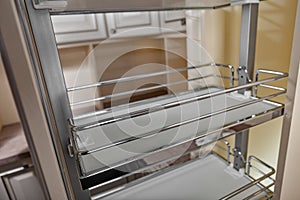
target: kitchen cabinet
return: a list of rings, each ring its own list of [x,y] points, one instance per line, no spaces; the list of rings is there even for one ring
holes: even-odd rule
[[[158,197],[167,197],[170,190],[180,191],[183,183],[189,184],[189,180],[184,181],[186,172],[191,173],[190,178],[195,178],[193,171],[200,170],[203,174],[196,181],[206,181],[211,189],[219,182],[223,192],[217,198],[227,199],[255,197],[262,193],[264,197],[269,198],[274,194],[269,188],[274,185],[273,177],[275,169],[256,157],[247,155],[247,130],[276,118],[284,116],[284,123],[290,124],[294,94],[293,89],[298,71],[299,62],[290,68],[290,74],[273,69],[260,69],[255,71],[254,66],[258,5],[267,2],[251,1],[199,1],[186,5],[176,1],[175,4],[159,4],[142,1],[136,5],[136,1],[129,1],[125,4],[120,1],[105,1],[106,3],[95,1],[90,4],[76,4],[70,0],[62,12],[67,14],[74,12],[113,12],[105,15],[113,15],[121,11],[125,15],[131,11],[132,16],[144,9],[146,15],[149,10],[154,11],[177,9],[216,9],[228,6],[241,6],[242,11],[240,61],[238,67],[227,64],[203,63],[196,59],[189,65],[176,69],[181,72],[206,67],[217,71],[220,67],[226,69],[229,75],[204,74],[215,79],[221,78],[230,82],[230,87],[220,88],[217,84],[201,88],[205,84],[201,81],[204,77],[187,77],[184,81],[189,82],[197,80],[200,87],[175,95],[171,94],[147,101],[136,102],[110,109],[95,110],[74,117],[72,111],[74,105],[70,104],[67,93],[79,90],[101,87],[109,84],[124,83],[132,80],[150,78],[158,73],[137,74],[127,77],[115,78],[94,83],[66,88],[54,37],[48,17],[49,11],[44,9],[42,2],[34,5],[43,11],[37,12],[29,0],[25,0],[33,35],[23,35],[29,41],[37,45],[37,49],[28,50],[34,60],[39,61],[28,66],[29,70],[35,70],[42,95],[41,102],[44,106],[51,133],[60,164],[61,171],[67,173],[62,175],[66,185],[73,190],[67,190],[68,198],[91,199],[89,190],[99,189],[100,194],[97,198],[124,197],[123,194],[134,198],[136,194],[148,197],[152,187],[162,195]],[[237,136],[234,148],[225,140],[223,149],[227,154],[227,159],[216,157],[209,147],[219,141],[233,135]],[[114,19],[114,27],[123,26],[125,36],[139,36],[127,32],[132,25],[129,21],[118,22]],[[132,124],[134,118],[139,122],[143,122],[150,118],[154,120],[152,126],[139,129]],[[256,162],[269,170],[257,178],[250,174],[253,168],[260,172],[262,171],[251,162]],[[289,77],[289,85],[288,89],[273,85],[274,81],[281,80]],[[288,104],[278,103],[272,100],[277,96],[284,95],[288,92]],[[196,187],[182,198],[203,196]],[[246,196],[237,196],[254,185],[258,190],[249,192]],[[203,52],[198,52],[188,48],[188,52],[199,58]],[[92,102],[112,97],[105,96],[85,101]],[[118,121],[127,130],[126,135],[120,131]],[[261,92],[261,88],[273,90],[272,94]],[[164,70],[159,73],[163,75],[170,74],[173,70]],[[289,135],[288,124],[281,135]],[[9,60],[13,62],[12,51],[8,49]],[[166,180],[165,189],[160,187],[161,180]],[[260,182],[269,179],[272,183],[265,185]],[[232,184],[228,184],[221,176],[229,178]],[[13,65],[14,75],[17,76],[17,65]],[[163,123],[165,116],[170,117],[170,121]],[[282,142],[282,148],[287,149],[287,142]],[[199,106],[204,113],[196,113]],[[176,118],[180,111],[183,118]],[[38,29],[41,24],[45,26],[43,30]],[[174,128],[181,130],[175,135]],[[241,184],[234,180],[242,178]],[[149,184],[144,180],[152,180]],[[116,35],[118,30],[112,30]],[[196,182],[193,186],[201,185]],[[103,134],[104,129],[109,132]],[[29,22],[23,19],[24,24]],[[150,89],[146,87],[137,89]],[[76,103],[84,104],[84,101]],[[124,94],[117,93],[115,96]]]
[[[161,24],[162,32],[168,33],[169,32],[182,32],[186,31],[186,16],[185,11],[184,11],[178,10],[180,11],[160,11],[160,20]]]
[[[20,167],[1,173],[0,176],[1,180],[0,181],[0,189],[1,193],[0,194],[1,200],[25,200],[29,199],[36,200],[44,200],[45,198],[44,194],[42,190],[39,182],[34,172],[32,167],[28,168],[29,167]]]
[[[56,40],[58,44],[80,42],[98,40],[104,39],[107,37],[104,19],[104,14],[86,14],[84,15],[67,15],[69,16],[63,15],[53,16],[51,17],[53,24],[53,28],[56,36]]]
[[[185,31],[186,24],[185,13],[184,11],[163,11],[159,12],[139,12],[117,13],[113,13],[105,14],[107,24],[105,23],[104,14],[64,15],[59,15],[51,16],[55,36],[58,44],[72,43],[106,39],[107,33],[111,37],[117,38],[139,36],[144,36],[157,35],[161,32],[168,33],[174,31]]]
[[[0,199],[3,200],[10,200],[8,194],[6,190],[6,188],[2,180],[0,182]]]
[[[140,36],[144,36],[155,35],[160,33],[158,12],[152,12],[154,11],[150,12],[131,12],[113,13],[109,13],[104,16],[106,16],[107,24],[107,29],[110,37],[117,38],[129,37]]]

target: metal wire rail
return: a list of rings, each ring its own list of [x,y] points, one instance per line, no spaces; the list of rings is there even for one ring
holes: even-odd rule
[[[106,118],[92,123],[79,126],[74,125],[73,119],[70,119],[70,129],[72,134],[71,141],[71,146],[68,147],[77,160],[80,167],[81,157],[124,144],[157,134],[162,132],[168,130],[188,124],[220,114],[224,113],[250,105],[260,102],[262,102],[286,93],[286,89],[274,86],[266,87],[279,92],[260,98],[255,97],[248,101],[203,115],[187,120],[178,122],[155,130],[112,142],[106,145],[96,147],[91,149],[83,150],[77,146],[77,139],[81,132],[81,131],[113,123],[127,119],[144,115],[161,110],[178,106],[185,104],[202,100],[216,96],[226,94],[237,91],[240,89],[251,88],[257,92],[257,87],[263,85],[263,86],[270,82],[282,79],[288,76],[287,73],[279,72],[272,73],[273,77],[261,80],[256,79],[256,81],[248,84],[211,93],[212,94],[207,94],[164,104],[158,107],[153,107],[131,112],[125,115],[119,115],[114,118]],[[85,188],[89,188],[93,186],[88,183],[83,183],[87,180],[94,177],[102,176],[102,174],[111,174],[114,170],[118,170],[118,168],[128,165],[129,166],[136,162],[154,154],[158,154],[165,150],[179,147],[195,141],[201,138],[204,138],[217,132],[223,132],[218,139],[225,138],[238,132],[245,129],[244,124],[251,124],[248,128],[264,122],[264,121],[272,119],[278,116],[282,115],[283,106],[278,103],[276,108],[264,112],[229,124],[227,124],[222,127],[211,130],[205,133],[198,133],[193,137],[184,139],[173,144],[169,144],[145,153],[141,155],[135,156],[125,160],[121,160],[111,165],[110,167],[100,168],[94,171],[86,172],[81,171],[81,179]],[[118,180],[124,177],[131,176],[129,175],[145,169],[142,167],[133,172],[126,174],[113,176],[108,180],[99,180],[98,184],[105,184],[114,180]],[[159,161],[159,163],[164,163],[173,159],[171,158]],[[189,149],[186,154],[192,151],[196,149]],[[215,142],[216,140],[212,141],[208,141],[207,143]],[[147,169],[153,165],[145,166]],[[230,160],[228,155],[227,162],[231,161]],[[261,69],[259,73],[263,73]],[[240,131],[238,127],[242,127]],[[260,179],[256,182],[260,183]],[[253,194],[255,197],[257,194]],[[156,165],[157,163],[152,164]]]
[[[141,155],[132,157],[131,159],[122,160],[114,164],[109,167],[105,167],[94,171],[89,173],[82,173],[81,179],[85,179],[91,177],[107,173],[112,169],[117,169],[123,166],[131,166],[133,163],[138,162],[149,156],[157,155],[166,150],[170,150],[175,149],[178,147],[183,146],[194,143],[199,139],[204,138],[217,132],[222,132],[218,140],[224,139],[230,136],[234,135],[244,129],[243,127],[248,126],[248,128],[253,127],[248,124],[252,124],[256,118],[257,120],[253,126],[260,124],[263,121],[270,120],[277,116],[281,116],[283,112],[283,106],[273,109],[267,113],[261,113],[257,115],[254,119],[252,117],[229,124],[228,124],[221,128],[210,131],[206,133],[201,133],[192,138],[188,138],[175,144],[167,145],[162,148],[159,148]],[[217,141],[212,139],[212,141],[208,141],[197,148],[213,143]],[[195,148],[191,148],[186,151],[187,154],[195,150]],[[155,164],[163,163],[169,160],[163,160]],[[80,158],[83,155],[79,155]],[[134,172],[140,171],[141,169]],[[152,166],[150,165],[145,167]],[[242,127],[241,129],[238,127]],[[168,159],[172,159],[172,157]],[[277,112],[280,111],[280,113]]]
[[[182,72],[207,67],[212,67],[212,66],[225,68],[230,70],[230,76],[217,75],[213,74],[198,77],[185,80],[177,81],[150,87],[142,88],[139,89],[126,91],[91,99],[87,100],[70,103],[71,106],[76,106],[89,103],[110,99],[127,95],[134,94],[146,91],[178,85],[195,81],[212,77],[226,79],[230,80],[230,86],[233,87],[235,79],[234,76],[234,70],[233,66],[225,64],[202,64],[204,65],[193,66],[167,70],[145,74],[141,74],[132,76],[124,77],[117,79],[103,81],[91,84],[84,85],[68,88],[66,92],[73,92],[92,88],[105,86],[118,83],[128,82],[136,80],[154,77],[164,75],[168,75]]]
[[[193,69],[197,69],[205,67],[210,67],[214,66],[221,67],[229,68],[231,72],[231,76],[230,79],[233,80],[234,74],[234,70],[233,66],[225,64],[217,64],[208,63],[204,64],[201,64],[203,65],[184,67],[175,69],[171,69],[157,72],[153,72],[148,74],[142,74],[126,77],[104,81],[99,82],[91,84],[84,85],[67,88],[67,92],[69,92],[86,89],[103,86],[119,83],[131,81],[141,79],[170,74],[182,72],[187,71]]]
[[[75,147],[74,152],[77,156],[82,156],[90,154],[106,149],[127,143],[133,141],[146,137],[171,129],[187,124],[219,114],[223,113],[243,107],[249,105],[264,101],[275,97],[280,95],[285,94],[285,89],[279,88],[271,88],[280,92],[260,98],[255,98],[250,101],[233,106],[204,115],[188,120],[169,125],[156,130],[141,134],[137,136],[115,141],[107,145],[101,146],[93,149],[85,150],[80,150],[76,148],[76,141],[73,142]],[[273,81],[278,80],[287,76],[287,74],[279,72],[275,77],[260,81],[251,83],[243,86],[239,86],[234,88],[227,89],[223,91],[210,94],[210,96],[206,96],[206,95],[195,98],[198,99],[207,98],[213,96],[226,93],[232,91],[236,91],[241,88],[247,88],[259,85],[260,84]],[[192,138],[186,138],[183,142],[178,142],[175,146],[185,142],[190,141],[204,137],[214,133],[219,130],[224,130],[231,127],[240,125],[237,121],[236,123],[227,125],[223,127],[209,132],[204,134],[198,135]],[[77,138],[76,134],[80,134],[81,129],[74,129],[74,125],[72,125],[71,128],[74,138]],[[95,174],[101,173],[107,171],[107,169],[103,170],[98,170]],[[164,149],[174,146],[173,144],[171,145],[164,146]],[[176,102],[179,105],[187,101],[191,101],[188,99],[180,103]],[[110,121],[106,121],[107,119],[102,122],[107,123],[114,123]],[[126,164],[126,162],[120,162],[122,163],[115,166],[116,167],[122,164]],[[131,118],[134,113],[129,113]],[[245,120],[240,120],[242,124]],[[125,119],[123,118],[116,118],[119,119]],[[174,103],[170,104],[174,106]],[[146,112],[141,114],[147,114]],[[257,115],[258,118],[261,115]],[[264,113],[260,114],[263,116]],[[195,99],[191,100],[195,101]],[[274,109],[274,111],[278,109]]]
[[[244,185],[227,195],[221,198],[222,200],[229,199],[242,194],[252,187],[256,185],[259,189],[242,199],[250,199],[262,193],[262,192],[266,192],[266,195],[272,195],[272,191],[268,189],[275,184],[275,180],[271,177],[275,172],[274,168],[269,165],[258,158],[254,156],[249,156],[246,165],[246,171],[245,175],[250,180],[248,184]],[[234,155],[231,151],[231,146],[229,142],[225,140],[220,140],[221,143],[215,145],[216,147],[227,153],[226,158],[220,157],[226,160],[227,164],[230,165],[230,157]],[[143,180],[144,181],[157,176],[161,173],[158,171],[154,171],[148,175],[148,173],[142,176]],[[118,192],[126,189],[138,183],[126,183],[125,185],[121,186],[114,190],[114,192]],[[261,175],[259,178],[255,178],[250,174],[253,169]],[[264,173],[264,170],[257,167],[253,165],[253,160],[265,169],[265,168],[270,171]],[[151,168],[153,166],[147,166],[149,167],[139,169],[137,173],[143,173],[147,169]],[[271,179],[271,183],[266,186],[261,183],[267,179]],[[105,193],[105,192],[97,196],[97,198],[104,197],[110,194],[112,192]],[[91,189],[97,189],[95,188],[106,186],[104,185],[108,184],[112,182],[107,182],[105,183],[94,187]],[[180,165],[178,166],[170,167],[173,169],[167,169],[169,167],[165,167],[160,170],[166,169],[168,171],[180,167]],[[126,179],[129,175],[127,174],[117,179],[119,180]],[[195,151],[195,149],[191,149],[184,154],[185,155]],[[173,157],[167,161],[169,161],[175,158]],[[203,146],[209,145],[208,143]],[[192,160],[188,160],[187,163]],[[217,155],[217,153],[212,153]],[[160,164],[156,163],[154,164]]]
[[[245,199],[250,199],[256,196],[262,192],[266,191],[271,192],[269,189],[270,187],[274,185],[275,181],[275,180],[270,177],[274,174],[275,174],[275,170],[274,168],[258,158],[254,156],[249,156],[248,161],[246,167],[247,167],[247,171],[246,175],[252,179],[251,182],[243,186],[232,192],[221,198],[219,199],[222,200],[227,200],[232,198],[240,194],[241,194],[250,188],[256,185],[259,185],[261,188],[261,190],[259,190],[251,194],[244,198]],[[256,163],[257,162],[267,168],[268,168],[269,172],[267,173],[265,173],[261,170],[253,166],[252,163],[253,159]],[[250,175],[250,170],[253,168],[257,169],[255,170],[262,174],[262,176],[256,179],[254,178]],[[271,179],[272,181],[272,183],[266,186],[264,186],[261,182],[267,179]]]
[[[97,121],[98,122],[88,123],[83,125],[77,126],[74,124],[70,124],[72,128],[72,130],[76,132],[85,130],[109,124],[118,122],[123,120],[140,116],[148,114],[166,109],[179,106],[190,103],[206,99],[220,95],[222,95],[237,91],[243,89],[254,87],[285,78],[289,75],[288,74],[283,72],[277,72],[278,74],[279,75],[269,78],[243,85],[232,88],[226,89],[219,91],[199,96],[197,96],[187,99],[185,99],[178,101],[168,103],[136,111],[130,112],[126,114],[116,116]],[[282,92],[286,92],[284,88],[275,87],[271,89],[278,89],[282,91]],[[71,122],[77,119],[75,117],[74,119],[69,122]],[[274,97],[270,97],[268,98],[272,98]]]
[[[252,155],[250,155],[247,162],[245,162],[246,165],[245,174],[251,181],[251,182],[241,187],[236,190],[231,192],[225,196],[219,199],[222,200],[227,200],[239,195],[256,185],[260,187],[261,189],[252,193],[249,195],[243,198],[243,200],[247,200],[251,199],[265,191],[268,195],[272,195],[273,193],[270,189],[274,184],[275,186],[275,181],[271,176],[275,173],[275,169],[260,159]],[[227,154],[225,161],[226,160],[229,166],[230,162],[231,164],[230,157],[235,155],[231,151],[231,146],[229,142],[223,139],[220,143],[215,146],[216,147],[226,152]],[[253,161],[254,161],[265,168],[266,168],[270,171],[267,173],[262,170],[264,169],[260,169],[254,165],[253,166]],[[251,175],[251,171],[252,171],[254,170],[261,175],[259,178],[255,178]],[[262,182],[266,180],[268,179],[272,182],[266,186],[262,183]],[[243,155],[238,152],[238,155],[242,156]]]
[[[170,125],[145,133],[141,134],[137,136],[133,136],[125,139],[114,142],[108,145],[102,146],[92,150],[84,151],[76,151],[81,155],[85,155],[93,153],[110,148],[112,147],[121,145],[130,142],[144,138],[146,138],[165,131],[172,129],[201,120],[220,114],[233,110],[246,106],[254,104],[272,98],[285,94],[285,91],[282,91],[275,94],[271,95],[261,98],[252,100],[248,102],[242,103],[238,105],[234,106],[214,112],[194,118],[189,120],[183,121]]]

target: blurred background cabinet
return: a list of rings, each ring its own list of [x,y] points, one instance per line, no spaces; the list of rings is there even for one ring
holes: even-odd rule
[[[106,14],[107,26],[108,32],[110,37],[129,37],[138,36],[153,35],[158,34],[160,33],[159,24],[159,17],[158,12],[126,12],[122,13],[112,13]]]
[[[51,17],[53,24],[54,31],[56,35],[56,39],[58,44],[75,42],[79,42],[95,40],[104,39],[107,37],[105,26],[104,18],[103,14],[87,14],[85,15],[72,15],[64,16],[66,15],[54,16]]]

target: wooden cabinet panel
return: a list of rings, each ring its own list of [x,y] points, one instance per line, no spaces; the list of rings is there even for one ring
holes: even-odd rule
[[[11,200],[44,200],[45,198],[39,182],[32,168],[29,168],[15,172],[9,173],[1,177],[4,184],[3,187],[5,187],[7,192],[6,195],[9,196]],[[1,189],[1,184],[0,186],[0,191]],[[5,195],[6,194],[3,194],[4,197]],[[2,200],[2,196],[1,197],[0,195],[1,199]]]
[[[125,12],[123,13],[112,13],[106,14],[107,26],[108,32],[110,37],[115,37],[119,38],[123,37],[142,36],[159,34],[160,33],[158,12]]]
[[[185,31],[186,29],[186,18],[185,11],[179,10],[181,11],[161,11],[160,14],[160,19],[162,30],[162,32],[171,32],[176,31],[174,32],[181,31]]]
[[[79,42],[93,40],[106,39],[106,28],[103,14],[81,14],[79,15],[63,15],[51,16],[53,24],[53,28],[55,33],[57,42],[58,44],[75,42]]]

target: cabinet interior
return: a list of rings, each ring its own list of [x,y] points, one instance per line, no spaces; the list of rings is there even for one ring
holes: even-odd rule
[[[98,37],[88,42],[82,42],[82,37],[75,43],[60,39],[71,32],[64,33],[55,28],[59,17],[63,19],[64,15],[53,15],[52,20],[59,49],[59,53],[73,116],[70,120],[71,131],[74,135],[75,156],[80,167],[83,188],[90,188],[93,195],[98,195],[114,189],[148,177],[155,172],[166,170],[162,160],[144,165],[139,163],[151,158],[151,151],[154,151],[153,155],[164,157],[164,153],[158,154],[159,149],[170,148],[161,146],[157,149],[147,150],[147,154],[140,156],[136,154],[112,161],[111,158],[105,161],[105,154],[112,155],[114,151],[106,151],[105,145],[97,145],[103,138],[96,139],[97,130],[84,133],[84,125],[91,126],[95,123],[105,123],[105,114],[114,112],[116,118],[121,110],[141,105],[145,106],[153,102],[160,103],[175,96],[179,99],[190,92],[207,89],[209,93],[214,94],[213,88],[218,88],[222,90],[231,89],[239,85],[238,68],[238,58],[234,55],[238,53],[238,44],[236,40],[230,41],[238,32],[237,18],[241,17],[241,5],[228,8],[202,11],[190,10],[164,11],[152,11],[156,10],[149,7],[150,11],[118,12],[99,14],[76,15],[76,17],[86,17],[100,19],[98,30],[102,29]],[[280,126],[284,106],[283,102],[286,84],[286,73],[274,72],[272,65],[255,80],[255,76],[250,75],[251,81],[266,80],[278,75],[283,77],[273,81],[270,87],[264,84],[258,89],[257,97],[263,98],[269,95],[276,108],[268,109],[258,113],[243,117],[239,121],[248,120],[249,124],[240,122],[240,126],[226,126],[222,129],[213,129],[218,133],[217,139],[186,138],[179,142],[188,141],[192,147],[182,154],[170,153],[167,166],[180,165],[197,157],[202,157],[212,150],[230,163],[234,163],[233,150],[224,151],[224,148],[213,147],[211,143],[219,145],[225,143],[235,147],[234,135],[240,131],[250,129],[248,152],[255,152],[256,137],[252,137],[252,132],[264,132],[265,127],[275,123]],[[274,184],[270,184],[261,193],[267,192],[266,197],[272,194]],[[112,139],[112,144],[125,143],[126,137],[122,139]],[[212,40],[219,36],[223,36],[218,41],[223,48],[214,48],[217,42]],[[248,91],[248,95],[255,96],[256,84]],[[198,23],[199,32],[193,33],[193,26]],[[271,118],[265,119],[261,118],[260,114],[266,115],[270,112]],[[209,24],[219,19],[221,26]],[[104,164],[96,164],[98,159],[104,159]],[[73,35],[82,34],[82,30],[76,30]],[[216,123],[213,114],[209,123]],[[260,122],[250,121],[258,116]],[[171,147],[170,152],[181,151]],[[97,182],[97,178],[100,185],[96,186],[91,182]],[[202,68],[197,69],[198,65],[208,65]],[[274,96],[274,89],[281,92]],[[111,172],[112,168],[122,173]],[[274,173],[267,177],[273,180]],[[129,135],[127,139],[137,141]],[[233,63],[235,66],[220,63]],[[172,70],[180,70],[172,74]],[[141,121],[144,126],[148,122]],[[131,147],[123,147],[126,151]],[[254,69],[260,70],[255,64]],[[238,91],[232,90],[231,95]],[[135,112],[126,111],[131,115]],[[227,7],[228,3],[220,5]],[[146,74],[145,78],[138,77]],[[128,77],[133,80],[125,81]],[[183,148],[187,143],[178,147]],[[199,35],[206,35],[198,39]],[[112,84],[108,82],[118,80]],[[127,117],[123,113],[120,117]],[[104,150],[102,154],[96,152]],[[135,163],[139,167],[132,167]],[[108,116],[107,120],[114,119]],[[192,53],[198,53],[198,57]],[[227,98],[225,94],[221,98]],[[157,143],[154,139],[151,143]],[[132,143],[133,147],[138,144]],[[221,24],[226,23],[226,27]],[[249,196],[257,193],[253,192]],[[215,100],[212,96],[211,101]]]

